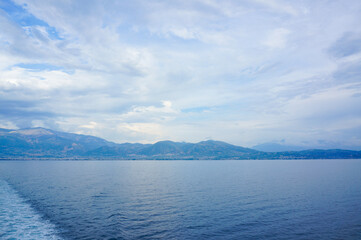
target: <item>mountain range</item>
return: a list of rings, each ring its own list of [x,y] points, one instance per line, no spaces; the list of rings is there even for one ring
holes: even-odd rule
[[[4,129],[0,129],[0,159],[88,159],[132,159],[136,160],[145,159],[156,159],[160,160],[171,159],[187,159],[191,160],[206,159],[212,160],[231,159],[338,159],[342,159],[361,158],[361,151],[356,151],[336,149],[326,150],[315,149],[298,151],[268,152],[237,146],[223,142],[210,140],[197,143],[193,143],[166,141],[162,141],[152,144],[128,143],[117,144],[97,137],[85,135],[61,132],[43,128],[30,128],[16,130]]]

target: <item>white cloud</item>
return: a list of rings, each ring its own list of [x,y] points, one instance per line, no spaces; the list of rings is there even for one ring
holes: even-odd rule
[[[163,134],[163,129],[161,125],[156,123],[138,123],[134,122],[136,123],[121,123],[116,126],[116,130],[121,134],[129,135],[129,139],[135,138],[140,140],[137,140],[144,143],[148,143],[150,138],[152,142],[163,139],[161,138]]]
[[[132,141],[152,142],[166,138],[173,140],[198,141],[210,137],[248,146],[270,139],[277,139],[317,141],[323,134],[325,138],[335,136],[341,140],[351,135],[340,126],[344,124],[357,128],[360,114],[357,110],[359,101],[350,97],[357,90],[357,85],[349,85],[350,91],[343,88],[347,82],[342,76],[343,67],[357,66],[360,58],[358,53],[338,59],[331,58],[327,51],[344,33],[357,30],[361,19],[359,13],[360,3],[355,0],[346,5],[341,1],[333,1],[326,6],[324,2],[248,1],[144,1],[140,0],[128,2],[16,0],[20,4],[26,4],[26,10],[46,24],[26,24],[22,26],[4,12],[0,12],[0,104],[10,106],[0,113],[0,120],[10,126],[37,125],[53,127],[63,130],[96,135],[119,142]],[[358,72],[352,70],[352,80],[348,79],[348,83],[360,82]],[[56,30],[59,37],[51,36],[47,25]],[[41,69],[42,65],[51,66],[55,69]],[[37,64],[40,69],[31,69],[31,64]],[[207,111],[187,111],[199,108]],[[355,133],[355,137],[350,139],[358,139],[360,133]]]
[[[97,126],[97,123],[93,121],[91,121],[87,124],[79,126],[82,128],[93,129]]]
[[[6,122],[1,122],[0,124],[0,128],[9,129],[18,129],[18,127],[13,123],[9,121],[4,121]]]
[[[254,0],[254,1],[266,6],[275,11],[288,14],[295,16],[299,15],[299,12],[301,12],[294,7],[290,5],[285,2],[277,0]]]
[[[287,37],[290,33],[291,32],[287,29],[283,28],[278,28],[274,30],[267,36],[267,37],[264,43],[267,46],[271,48],[284,48],[286,45],[287,41]]]

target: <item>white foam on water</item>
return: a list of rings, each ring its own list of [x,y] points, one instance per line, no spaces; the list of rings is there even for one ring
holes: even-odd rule
[[[57,234],[57,232],[53,224],[48,221],[42,219],[40,215],[23,199],[19,195],[7,182],[0,180],[0,239],[6,239],[11,240],[15,239],[28,240],[55,240],[62,239]]]

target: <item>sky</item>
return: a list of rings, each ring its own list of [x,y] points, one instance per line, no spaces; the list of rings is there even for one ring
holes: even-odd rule
[[[96,136],[119,143],[126,142],[153,143],[162,140],[197,142],[212,139],[247,147],[268,142],[323,148],[361,149],[361,1],[357,0],[309,0],[292,1],[270,0],[131,0],[98,0],[59,1],[37,0],[0,0],[0,127],[11,129],[37,127]]]

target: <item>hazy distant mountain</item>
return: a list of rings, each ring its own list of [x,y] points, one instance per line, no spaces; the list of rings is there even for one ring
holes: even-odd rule
[[[32,128],[16,130],[0,129],[0,158],[5,159],[15,159],[19,158],[26,159],[42,158],[77,159],[183,159],[325,159],[348,158],[361,158],[361,151],[337,150],[313,150],[295,151],[267,152],[233,145],[223,142],[210,140],[197,143],[192,143],[165,141],[161,141],[154,144],[127,143],[119,144],[113,143],[97,137],[55,131],[42,128]]]
[[[264,143],[252,147],[252,149],[265,152],[276,152],[295,151],[300,151],[310,149],[306,147],[305,147],[289,145],[285,145],[276,143]]]
[[[98,148],[102,146],[115,146],[116,144],[97,137],[69,133],[59,132],[42,128],[32,128],[30,129],[11,130],[3,129],[0,130],[0,156],[2,157],[6,156],[37,157],[61,157],[82,155],[92,149]]]
[[[222,142],[209,140],[204,142],[196,143],[175,142],[169,141],[161,141],[154,144],[133,144],[127,143],[109,147],[109,146],[102,147],[88,152],[88,156],[99,157],[106,156],[111,157],[109,156],[136,159],[226,159],[239,158],[243,156],[248,159],[250,155],[259,152],[254,150],[236,146]]]

